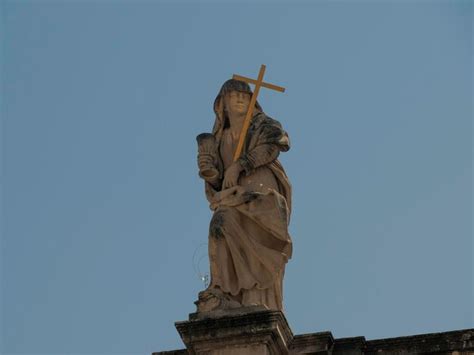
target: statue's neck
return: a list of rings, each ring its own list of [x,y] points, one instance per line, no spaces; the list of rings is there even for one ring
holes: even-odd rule
[[[240,133],[242,129],[245,117],[245,115],[229,115],[229,122],[230,128],[229,126],[230,131],[234,134],[240,134]]]

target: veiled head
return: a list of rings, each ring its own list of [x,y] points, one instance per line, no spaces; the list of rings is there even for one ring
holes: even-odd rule
[[[220,119],[224,119],[224,115],[225,97],[232,92],[248,93],[250,97],[252,95],[252,91],[248,83],[234,79],[228,79],[222,86],[214,102],[214,111]],[[263,110],[257,101],[255,104],[255,109],[259,111]]]
[[[220,131],[224,126],[227,119],[225,111],[226,100],[229,106],[230,95],[233,91],[233,95],[242,97],[239,93],[247,94],[249,99],[252,95],[252,91],[249,85],[245,82],[234,79],[228,79],[222,86],[214,102],[214,111],[216,115],[216,120],[213,132],[219,135],[218,131]],[[257,100],[255,103],[254,114],[263,111]],[[246,112],[248,108],[248,103],[245,108],[240,108]],[[236,99],[236,104],[235,109],[240,109],[237,105],[238,99]]]

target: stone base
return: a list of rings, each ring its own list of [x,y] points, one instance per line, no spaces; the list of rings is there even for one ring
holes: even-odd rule
[[[195,313],[190,314],[190,320],[174,323],[186,347],[189,354],[204,355],[244,355],[248,354],[277,355],[289,354],[289,348],[293,335],[282,312],[267,310],[263,306],[243,307],[234,309]]]

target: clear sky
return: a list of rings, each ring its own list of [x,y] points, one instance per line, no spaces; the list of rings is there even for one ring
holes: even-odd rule
[[[279,120],[290,134],[292,149],[280,157],[295,189],[291,227],[295,255],[288,265],[285,280],[285,313],[294,334],[331,331],[336,338],[362,335],[369,339],[473,328],[472,158],[472,39],[473,6],[471,1],[372,1],[258,2],[85,1],[1,1],[1,108],[2,120],[1,321],[0,353],[5,354],[149,354],[154,351],[184,348],[173,322],[186,320],[203,285],[193,268],[193,254],[203,272],[208,267],[205,250],[210,213],[197,172],[195,135],[210,131],[214,118],[211,105],[222,83],[235,73],[256,78],[260,64],[267,64],[266,80],[288,88],[285,94],[262,89],[259,101],[267,114]]]

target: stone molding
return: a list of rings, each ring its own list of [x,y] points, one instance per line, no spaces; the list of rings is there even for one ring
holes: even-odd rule
[[[279,311],[271,311],[261,307],[249,307],[230,310],[190,314],[189,320],[175,323],[177,329],[187,349],[158,352],[151,355],[182,355],[186,354],[207,355],[244,355],[248,354],[267,355],[282,355],[315,354],[342,355],[419,354],[433,354],[474,355],[474,329],[467,329],[452,331],[373,340],[366,340],[364,336],[334,339],[332,333],[328,331],[294,336],[283,313]]]

